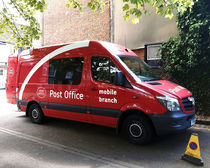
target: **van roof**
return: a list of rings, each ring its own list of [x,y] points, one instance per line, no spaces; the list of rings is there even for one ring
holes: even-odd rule
[[[100,45],[108,50],[111,54],[116,55],[130,55],[137,56],[131,50],[123,46],[113,43],[102,41],[96,41],[90,40],[92,41],[86,40],[88,41],[79,41],[67,43],[59,44],[44,46],[39,48],[35,48],[27,50],[24,50],[20,55],[21,58],[25,58],[25,59],[29,58],[29,55],[32,55],[38,57],[44,55],[39,53],[49,52],[49,53],[61,47],[72,44],[78,44],[79,47],[81,45],[79,44],[86,43],[84,42],[88,43],[88,47],[89,46],[94,43],[100,44]]]

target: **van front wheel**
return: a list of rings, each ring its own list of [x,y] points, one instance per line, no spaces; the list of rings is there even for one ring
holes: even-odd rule
[[[37,123],[38,124],[42,123],[44,118],[44,114],[43,114],[42,110],[38,104],[32,104],[29,108],[29,117],[33,123]]]
[[[133,116],[128,116],[123,123],[123,130],[124,134],[130,142],[140,145],[147,144],[151,141],[153,134],[153,129],[147,118],[143,116],[139,115],[131,115]]]

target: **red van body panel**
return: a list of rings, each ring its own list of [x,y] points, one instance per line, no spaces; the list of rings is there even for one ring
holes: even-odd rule
[[[18,57],[17,55],[12,55],[8,57],[8,63],[7,74],[6,91],[7,102],[12,104],[16,104],[16,77],[17,69]]]
[[[174,83],[164,80],[137,82],[130,71],[127,69],[118,56],[125,55],[136,57],[138,56],[130,50],[119,45],[105,42],[93,41],[85,41],[73,43],[51,46],[29,50],[22,53],[19,57],[16,76],[17,80],[17,96],[18,107],[22,111],[27,111],[31,103],[35,102],[39,104],[45,116],[55,117],[59,118],[91,123],[110,127],[117,128],[122,116],[127,112],[135,110],[145,114],[151,121],[157,131],[181,130],[191,127],[190,121],[194,119],[194,108],[189,110],[183,106],[183,100],[192,96],[192,93],[186,89]],[[98,75],[95,71],[100,72],[100,66],[104,65],[109,63],[114,70],[119,71],[126,77],[128,87],[118,85],[108,82],[102,82],[94,78]],[[166,96],[178,99],[181,107],[180,111],[174,112],[170,112],[158,101],[157,96]],[[182,118],[184,124],[171,125]],[[57,68],[63,60],[64,67]],[[75,63],[66,65],[65,62],[73,62]],[[99,68],[93,69],[96,64]],[[73,70],[68,72],[68,68]],[[98,63],[97,60],[103,60]],[[58,74],[62,70],[63,73]]]

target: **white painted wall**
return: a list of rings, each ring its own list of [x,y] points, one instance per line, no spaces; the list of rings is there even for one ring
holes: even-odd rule
[[[131,21],[124,21],[123,16],[124,16],[124,12],[122,11],[123,1],[121,0],[114,0],[114,42],[122,45],[132,49],[142,47],[146,44],[162,42],[166,41],[170,38],[168,37],[174,36],[178,33],[176,25],[175,18],[171,20],[167,18],[162,17],[156,14],[155,13],[154,9],[150,7],[148,8],[152,11],[152,15],[143,15],[141,20],[139,24],[132,24]]]
[[[9,44],[4,44],[6,45],[0,45],[0,68],[1,72],[3,69],[3,75],[0,75],[0,89],[3,88],[5,88],[6,84],[6,77],[8,57],[13,51],[13,45]]]
[[[3,45],[0,44],[0,62],[7,62],[8,61],[8,57],[13,51],[13,46],[11,44],[7,44]]]

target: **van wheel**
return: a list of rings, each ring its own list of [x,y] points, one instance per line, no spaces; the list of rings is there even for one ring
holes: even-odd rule
[[[42,123],[44,118],[44,114],[43,114],[42,110],[38,104],[32,104],[29,108],[29,114],[28,112],[29,117],[33,123],[37,123],[38,124]]]
[[[154,133],[153,129],[147,118],[141,115],[130,115],[132,116],[128,116],[123,123],[123,130],[124,134],[130,142],[135,144],[142,145],[150,143],[152,139],[152,137]]]

